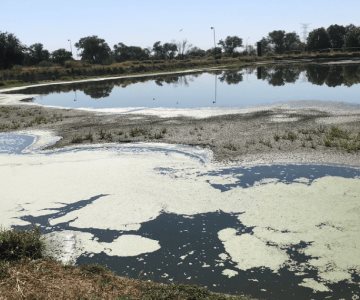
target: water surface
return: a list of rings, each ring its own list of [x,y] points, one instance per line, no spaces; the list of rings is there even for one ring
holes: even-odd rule
[[[74,108],[127,108],[131,107],[160,108],[202,108],[206,107],[239,108],[273,104],[278,102],[301,101],[305,100],[314,101],[333,101],[360,104],[360,64],[351,65],[316,65],[294,66],[278,66],[238,69],[182,75],[173,75],[124,79],[57,85],[30,88],[20,91],[27,94],[41,94],[33,100],[41,105]]]
[[[34,142],[35,137],[29,135],[23,134],[1,133],[0,134],[0,154],[2,153],[15,154],[21,154],[23,150],[24,150]]]

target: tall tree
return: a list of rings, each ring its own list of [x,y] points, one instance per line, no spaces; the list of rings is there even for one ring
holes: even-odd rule
[[[177,45],[174,43],[165,43],[163,46],[164,51],[165,55],[165,58],[169,59],[173,59],[175,57],[176,53],[178,50]]]
[[[280,54],[284,53],[285,49],[285,31],[281,30],[274,30],[268,34],[268,38],[269,42],[273,45],[275,53]]]
[[[181,59],[185,57],[185,56],[192,46],[186,39],[183,40],[176,43],[177,47],[178,55]]]
[[[331,45],[329,36],[326,30],[322,27],[314,30],[310,32],[308,37],[307,40],[307,45],[309,50],[319,50],[331,48]]]
[[[154,55],[155,58],[160,59],[170,59],[174,58],[176,53],[178,50],[177,45],[174,43],[166,43],[162,45],[160,41],[158,41],[154,43],[152,51]]]
[[[284,50],[287,51],[301,50],[302,48],[302,44],[299,35],[295,32],[288,32],[290,33],[286,33],[284,39]]]
[[[160,41],[158,41],[153,44],[152,53],[153,51],[153,56],[157,59],[165,59],[165,56],[164,49]]]
[[[241,47],[243,42],[241,38],[237,36],[228,36],[224,39],[226,40],[220,40],[218,44],[219,45],[222,47],[225,53],[226,54],[231,56],[232,55],[235,53],[235,49]]]
[[[259,42],[261,45],[261,50],[263,54],[271,53],[273,52],[273,48],[270,43],[269,39],[265,37],[263,37]]]
[[[327,28],[327,33],[328,33],[332,49],[333,48],[342,48],[344,44],[345,40],[346,28],[343,26],[342,26],[335,24],[336,25],[332,25]]]
[[[102,39],[97,36],[89,36],[80,39],[75,45],[81,52],[80,54],[82,60],[87,61],[91,63],[102,64],[109,62],[111,58],[111,50],[107,43]]]
[[[20,42],[16,36],[10,33],[4,32],[0,32],[0,69],[9,68],[16,64],[22,64],[24,57],[24,47]]]
[[[44,49],[44,47],[42,43],[37,43],[30,45],[27,50],[27,53],[26,58],[27,64],[34,65],[39,63],[43,61],[49,61],[50,57],[50,53],[48,50]]]
[[[345,47],[350,48],[359,48],[359,49],[356,50],[360,50],[360,32],[360,27],[354,27],[356,26],[349,28],[348,32],[346,33],[345,40]]]

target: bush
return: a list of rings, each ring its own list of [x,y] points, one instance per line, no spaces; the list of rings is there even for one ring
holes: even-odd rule
[[[0,260],[9,261],[13,261],[20,260],[25,258],[36,259],[42,258],[44,248],[44,244],[41,238],[40,229],[36,228],[28,231],[6,230],[0,230]]]
[[[9,263],[5,261],[0,261],[0,280],[8,277],[9,275]]]

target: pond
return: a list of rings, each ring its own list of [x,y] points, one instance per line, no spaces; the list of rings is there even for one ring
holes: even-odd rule
[[[32,144],[34,141],[34,136],[30,136],[25,134],[14,134],[0,133],[0,154],[4,153],[11,154],[19,154]]]
[[[0,223],[22,229],[36,224],[46,234],[61,241],[60,245],[69,251],[68,255],[78,264],[103,263],[120,275],[169,283],[199,284],[217,292],[242,293],[264,299],[306,299],[343,298],[348,299],[359,294],[360,270],[360,224],[358,212],[360,208],[360,172],[358,168],[324,165],[267,165],[247,167],[212,164],[206,150],[184,146],[160,144],[129,144],[125,145],[111,145],[101,148],[92,145],[20,154],[19,149],[7,146],[7,154],[0,154],[1,180],[8,183],[1,188],[2,209]],[[14,134],[0,135],[3,145],[9,145],[6,141],[19,140],[24,137]]]
[[[62,85],[53,85],[23,89],[20,93],[31,94],[40,94],[33,101],[42,105],[71,108],[110,109],[109,108],[206,108],[212,107],[231,108],[242,108],[263,105],[270,105],[275,103],[307,100],[312,101],[333,101],[360,104],[360,64],[340,65],[308,64],[310,65],[276,66],[225,70],[184,75],[175,75],[95,81]]]

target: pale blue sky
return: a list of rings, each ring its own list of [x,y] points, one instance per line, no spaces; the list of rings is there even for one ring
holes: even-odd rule
[[[104,38],[111,47],[118,42],[145,47],[150,46],[157,40],[166,41],[186,39],[194,45],[209,49],[213,44],[211,26],[215,26],[217,40],[230,35],[237,35],[243,38],[245,44],[252,44],[272,30],[279,29],[301,33],[301,23],[311,23],[310,29],[337,23],[346,25],[350,23],[360,26],[360,0],[212,0],[184,0],[178,1],[152,0],[63,0],[59,1],[45,0],[1,0],[0,23],[0,31],[6,31],[14,33],[27,45],[37,42],[42,42],[48,50],[52,50],[62,47],[70,47],[66,39],[70,39],[75,43],[79,38],[89,35],[97,35]]]

